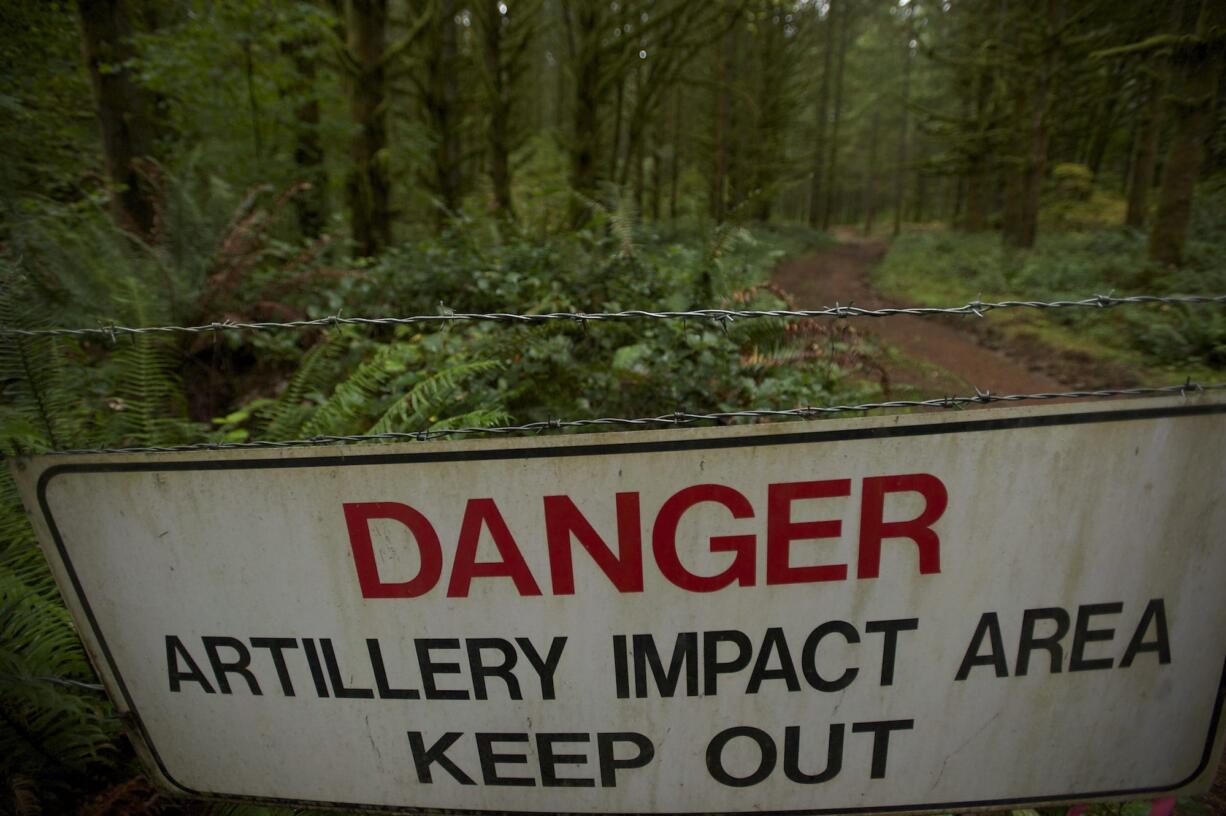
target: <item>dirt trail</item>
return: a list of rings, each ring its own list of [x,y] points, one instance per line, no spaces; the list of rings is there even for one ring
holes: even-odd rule
[[[853,326],[863,333],[877,335],[909,358],[930,364],[936,368],[910,365],[901,360],[885,366],[894,387],[908,385],[938,395],[969,390],[972,386],[998,393],[1018,393],[1063,390],[1063,384],[1037,369],[1035,365],[982,345],[973,333],[957,328],[955,321],[969,318],[939,319],[907,316],[856,319]],[[792,294],[800,308],[815,308],[839,303],[871,308],[902,305],[876,295],[868,281],[868,271],[886,254],[886,244],[881,241],[842,236],[839,245],[781,264],[773,274],[773,282]]]
[[[926,370],[903,361],[889,361],[885,367],[894,386],[912,386],[939,396],[955,392],[966,393],[973,386],[999,393],[1021,393],[1067,389],[1066,385],[1042,372],[1035,360],[1035,349],[1027,349],[1030,362],[982,345],[975,333],[957,327],[959,318],[938,319],[906,316],[856,319],[854,325],[861,333],[877,335],[909,358],[935,366]],[[878,296],[868,283],[868,272],[888,251],[885,242],[842,234],[838,245],[782,264],[773,272],[773,282],[793,295],[799,308],[817,308],[837,303],[872,308],[903,305]],[[1196,800],[1211,813],[1226,813],[1226,758],[1210,791]],[[1073,365],[1064,367],[1079,386],[1083,377],[1095,378],[1111,368]],[[1117,382],[1128,373],[1121,371],[1115,372]]]

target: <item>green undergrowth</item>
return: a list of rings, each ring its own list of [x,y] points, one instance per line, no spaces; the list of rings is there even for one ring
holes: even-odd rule
[[[1042,233],[1034,250],[1023,252],[1005,249],[995,233],[969,234],[941,231],[907,234],[897,239],[874,275],[875,286],[889,297],[921,305],[951,306],[973,301],[1087,299],[1099,294],[1210,295],[1226,293],[1226,233],[1226,194],[1208,190],[1197,208],[1185,267],[1164,269],[1145,259],[1145,235],[1121,227]],[[1221,381],[1226,371],[1226,310],[1219,306],[1186,306],[1159,304],[1108,309],[1018,310],[991,313],[983,319],[1013,338],[1027,333],[1049,348],[1081,352],[1093,359],[1129,369],[1141,383],[1164,384],[1189,376],[1201,381]]]
[[[859,374],[855,340],[828,327],[804,327],[772,320],[690,320],[564,321],[533,325],[479,322],[334,327],[254,333],[7,337],[0,341],[0,448],[9,456],[72,448],[151,446],[311,438],[323,435],[439,431],[555,419],[779,408],[870,399],[879,392]],[[0,324],[29,329],[297,320],[318,317],[441,315],[462,312],[523,313],[783,307],[787,299],[764,284],[778,261],[829,240],[805,229],[643,227],[616,213],[603,213],[579,233],[529,236],[487,220],[462,223],[445,235],[410,237],[376,261],[353,262],[340,244],[286,240],[274,190],[236,196],[214,186],[208,196],[169,195],[154,242],[139,243],[110,229],[100,208],[51,209],[30,213],[0,252]],[[0,478],[0,772],[25,813],[118,813],[130,802],[142,813],[225,815],[274,813],[259,807],[181,804],[154,796],[107,701],[83,687],[45,682],[47,677],[89,683],[95,680],[6,470]]]

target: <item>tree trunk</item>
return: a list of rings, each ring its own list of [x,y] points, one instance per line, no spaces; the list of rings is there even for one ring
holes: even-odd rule
[[[880,113],[874,112],[870,134],[868,166],[866,172],[866,182],[865,223],[863,229],[864,236],[870,235],[874,225],[876,210],[877,150]]]
[[[752,114],[745,105],[732,103],[728,125],[728,188],[726,210],[734,211],[745,201],[750,183],[749,168],[747,164],[745,131],[751,126]],[[743,59],[744,31],[740,26],[732,30],[731,49],[729,53],[728,92],[731,98],[735,86],[745,73],[746,65]]]
[[[296,39],[282,44],[282,53],[288,56],[294,67],[294,76],[286,92],[294,103],[294,150],[293,155],[297,180],[309,184],[309,188],[295,196],[294,205],[300,233],[306,238],[318,238],[323,232],[326,216],[328,178],[323,163],[323,149],[319,128],[321,120],[320,104],[316,86],[316,58],[311,52],[317,43],[303,39]]]
[[[1166,265],[1182,264],[1194,192],[1206,151],[1206,144],[1213,131],[1213,106],[1223,65],[1223,48],[1209,39],[1214,36],[1220,37],[1226,22],[1226,5],[1217,0],[1203,0],[1196,28],[1196,42],[1180,47],[1174,58],[1179,84],[1177,88],[1178,98],[1171,101],[1175,125],[1164,168],[1161,192],[1149,243],[1149,256],[1153,260]]]
[[[679,87],[674,89],[673,132],[673,146],[670,164],[669,195],[669,213],[670,221],[676,222],[678,214],[678,200],[679,172],[681,161],[681,147],[683,143],[683,136],[681,130],[682,95]]]
[[[1143,66],[1142,72],[1146,80],[1146,95],[1139,123],[1134,126],[1134,147],[1127,175],[1127,208],[1125,224],[1137,229],[1143,228],[1147,218],[1148,198],[1155,181],[1163,120],[1164,104],[1163,98],[1168,90],[1170,79],[1170,61],[1166,54],[1159,53],[1151,56],[1147,65]],[[1184,5],[1183,0],[1174,0],[1168,10],[1167,31],[1176,32],[1181,30]]]
[[[427,82],[424,112],[432,140],[430,168],[425,179],[426,185],[436,198],[435,226],[441,228],[458,212],[461,202],[461,151],[459,127],[457,40],[455,13],[455,0],[437,0],[437,11],[433,26],[433,36],[427,44],[428,54],[426,61]]]
[[[1042,183],[1045,176],[1049,139],[1048,115],[1050,110],[1050,90],[1059,57],[1059,45],[1054,39],[1062,16],[1062,0],[1046,0],[1044,20],[1045,30],[1040,36],[1041,44],[1034,71],[1018,72],[1013,78],[1013,125],[1018,128],[1014,164],[1007,175],[1005,211],[1002,236],[1006,245],[1021,249],[1032,249],[1036,241]]]
[[[102,139],[105,162],[111,185],[110,204],[113,220],[120,228],[144,240],[153,238],[157,220],[156,192],[148,175],[151,147],[142,95],[132,82],[128,62],[134,55],[129,42],[130,28],[123,0],[77,0],[76,4],[80,26],[83,57],[89,72]]]
[[[662,157],[660,148],[653,143],[651,151],[651,193],[650,206],[651,218],[658,222],[661,216],[662,180]]]
[[[511,147],[511,91],[504,65],[502,29],[502,15],[499,9],[501,0],[482,0],[483,56],[488,77],[489,103],[489,123],[487,137],[487,150],[490,162],[489,173],[496,214],[505,220],[513,220],[514,212],[511,189],[510,151]]]
[[[716,88],[716,99],[714,147],[715,159],[710,188],[709,209],[712,219],[717,223],[723,223],[726,214],[727,204],[726,186],[731,163],[733,118],[732,83],[735,70],[734,52],[731,43],[735,33],[729,32],[725,37],[719,58]]]
[[[624,98],[625,92],[624,79],[617,82],[614,103],[614,111],[612,133],[612,142],[610,150],[607,177],[612,180],[620,178],[619,169],[619,163],[621,148],[621,134],[623,127]]]
[[[904,53],[901,119],[897,152],[897,163],[895,171],[894,208],[892,234],[897,237],[900,233],[903,215],[905,183],[908,157],[909,139],[909,113],[912,60],[911,40],[912,36],[910,15],[913,7],[909,4],[903,12],[907,17],[907,26],[905,32],[905,48]]]
[[[391,242],[390,191],[386,157],[387,139],[384,69],[383,58],[386,44],[387,0],[347,0],[347,46],[353,67],[348,77],[349,114],[355,127],[350,143],[351,169],[347,184],[347,192],[355,254],[359,257],[374,256]]]
[[[829,229],[834,209],[835,179],[839,146],[839,135],[843,102],[844,76],[847,50],[850,43],[851,23],[849,16],[849,9],[845,7],[839,17],[840,28],[838,52],[836,58],[836,66],[833,107],[830,136],[829,157],[826,163],[826,172],[823,186],[825,193],[825,201],[822,210],[822,229]]]
[[[1124,96],[1122,89],[1125,84],[1124,62],[1118,61],[1109,68],[1106,79],[1107,84],[1098,94],[1088,126],[1084,128],[1084,144],[1078,154],[1096,179],[1099,175],[1111,137],[1118,131],[1119,112]]]
[[[643,212],[643,206],[645,190],[644,162],[645,162],[644,150],[640,141],[640,147],[636,148],[633,154],[628,157],[628,161],[632,162],[633,171],[631,180],[635,206],[635,213],[640,216]]]
[[[1095,128],[1090,141],[1086,158],[1086,164],[1095,178],[1099,175],[1111,134],[1116,130],[1116,112],[1119,105],[1119,94],[1112,94],[1103,107],[1101,113],[1102,117]]]
[[[463,185],[462,147],[460,121],[462,113],[460,104],[456,9],[456,0],[440,0],[440,12],[443,18],[441,50],[443,72],[441,84],[445,115],[443,146],[442,176],[441,180],[442,198],[449,217],[457,213],[462,203]]]
[[[962,229],[968,233],[981,232],[988,228],[988,213],[991,207],[990,173],[988,172],[986,156],[977,156],[965,179],[965,205],[963,209]]]
[[[1146,220],[1149,193],[1154,183],[1162,121],[1162,98],[1165,93],[1167,82],[1166,71],[1153,64],[1148,70],[1149,74],[1144,104],[1142,110],[1142,120],[1137,137],[1130,170],[1128,175],[1127,208],[1125,223],[1129,226],[1138,229],[1143,228]]]
[[[970,138],[971,146],[968,152],[964,175],[960,180],[955,210],[956,214],[955,221],[963,231],[971,233],[985,231],[988,226],[988,214],[992,204],[991,200],[988,133],[992,126],[991,120],[993,113],[992,93],[993,83],[991,71],[984,65],[975,72],[973,80],[974,131]]]
[[[579,227],[591,217],[591,210],[587,200],[595,198],[599,179],[597,165],[600,143],[599,94],[601,74],[600,39],[598,11],[594,4],[585,2],[569,6],[563,3],[563,13],[572,35],[575,83],[570,156],[570,182],[574,195],[571,200],[570,219],[572,226]]]
[[[822,182],[825,174],[827,121],[829,114],[829,102],[831,79],[832,58],[837,46],[836,31],[838,0],[830,0],[825,22],[826,33],[823,60],[822,76],[818,92],[815,128],[814,155],[810,184],[808,210],[808,223],[810,227],[816,227],[823,223],[823,215]]]

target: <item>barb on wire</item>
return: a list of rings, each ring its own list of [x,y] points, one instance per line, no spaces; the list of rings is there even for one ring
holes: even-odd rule
[[[973,301],[959,306],[943,307],[887,307],[874,309],[838,304],[817,309],[739,310],[710,308],[685,311],[555,312],[532,314],[510,313],[446,313],[395,317],[343,317],[338,313],[328,317],[281,322],[235,322],[227,320],[192,326],[165,325],[136,327],[111,325],[97,327],[31,329],[0,325],[0,336],[17,337],[102,337],[114,342],[115,336],[147,334],[203,334],[230,331],[259,331],[298,330],[344,326],[389,326],[423,324],[448,325],[465,322],[486,322],[521,325],[536,325],[554,322],[576,322],[585,327],[591,322],[609,322],[643,320],[703,319],[713,321],[725,329],[734,320],[773,318],[785,319],[954,315],[983,317],[989,311],[1013,309],[1035,309],[1102,308],[1143,304],[1192,305],[1226,305],[1226,294],[1209,296],[1170,296],[1138,295],[1122,297],[1100,295],[1078,300],[1012,300],[992,302]]]
[[[164,453],[239,449],[273,449],[328,444],[346,444],[385,441],[426,441],[453,436],[476,435],[505,435],[602,426],[615,427],[667,427],[714,421],[766,418],[806,418],[889,409],[930,408],[960,408],[964,406],[1006,402],[1038,401],[1058,399],[1103,398],[1130,396],[1186,395],[1226,389],[1226,383],[1200,384],[1189,380],[1183,383],[1158,387],[1141,387],[1002,395],[975,388],[975,394],[922,400],[899,400],[871,403],[774,409],[754,409],[701,413],[677,411],[665,415],[632,418],[610,417],[583,418],[569,420],[551,419],[510,426],[478,427],[350,435],[322,435],[304,439],[205,443],[187,445],[57,450],[48,452],[55,455],[88,454]]]

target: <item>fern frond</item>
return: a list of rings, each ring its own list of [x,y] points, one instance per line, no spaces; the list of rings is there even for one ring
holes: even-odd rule
[[[186,410],[181,381],[177,373],[178,357],[176,348],[163,337],[151,335],[139,335],[128,345],[116,352],[112,358],[118,374],[114,397],[115,425],[124,444],[144,446],[175,444],[185,441],[193,435],[186,419]]]
[[[407,350],[395,343],[380,347],[371,358],[361,363],[347,379],[337,385],[332,394],[312,414],[302,427],[302,434],[306,436],[357,433],[364,429],[371,411],[371,404],[381,398],[381,390],[395,376],[404,372],[403,358]]]
[[[408,432],[436,427],[460,427],[460,425],[443,425],[438,419],[438,415],[445,415],[448,408],[447,402],[465,383],[480,374],[498,370],[502,365],[496,361],[483,360],[456,365],[433,374],[418,382],[405,397],[396,401],[367,432],[376,434],[392,431]],[[471,416],[474,422],[484,425],[498,424],[497,416],[504,422],[509,421],[509,416],[500,409],[483,408],[460,416]]]
[[[639,215],[634,197],[619,190],[614,200],[614,206],[608,213],[611,232],[617,241],[622,255],[628,258],[636,257],[638,250],[636,235]]]
[[[0,714],[0,754],[5,747],[33,753],[80,774],[95,764],[107,764],[114,759],[119,726],[106,699],[46,682],[40,678],[57,677],[92,683],[94,676],[69,615],[59,603],[48,599],[0,566]]]
[[[2,386],[3,410],[0,414],[0,446],[10,454],[37,452],[71,445],[80,434],[81,417],[79,409],[78,379],[69,376],[68,349],[73,342],[62,338],[6,336],[0,340],[0,382]],[[40,328],[49,322],[46,310],[31,306],[31,291],[26,281],[7,265],[0,272],[0,324],[20,328]]]
[[[57,602],[58,593],[22,504],[14,480],[6,468],[0,475],[0,569],[49,602]]]
[[[264,422],[261,432],[264,439],[279,440],[295,438],[302,434],[302,429],[313,411],[313,407],[303,402],[309,393],[324,391],[329,380],[334,374],[335,364],[347,347],[350,332],[340,331],[327,337],[306,353],[288,382],[284,391],[270,407],[259,413]]]
[[[429,431],[462,428],[489,428],[509,424],[512,420],[511,414],[502,408],[479,408],[472,411],[442,419],[429,425]]]
[[[109,358],[109,364],[114,368],[111,404],[113,427],[101,435],[104,443],[113,444],[116,438],[123,440],[124,444],[143,446],[173,445],[194,440],[202,435],[202,429],[188,422],[183,384],[178,374],[181,353],[173,338],[162,335],[140,334],[123,343]],[[145,294],[134,279],[128,279],[124,287],[127,303],[142,322],[149,320]]]

